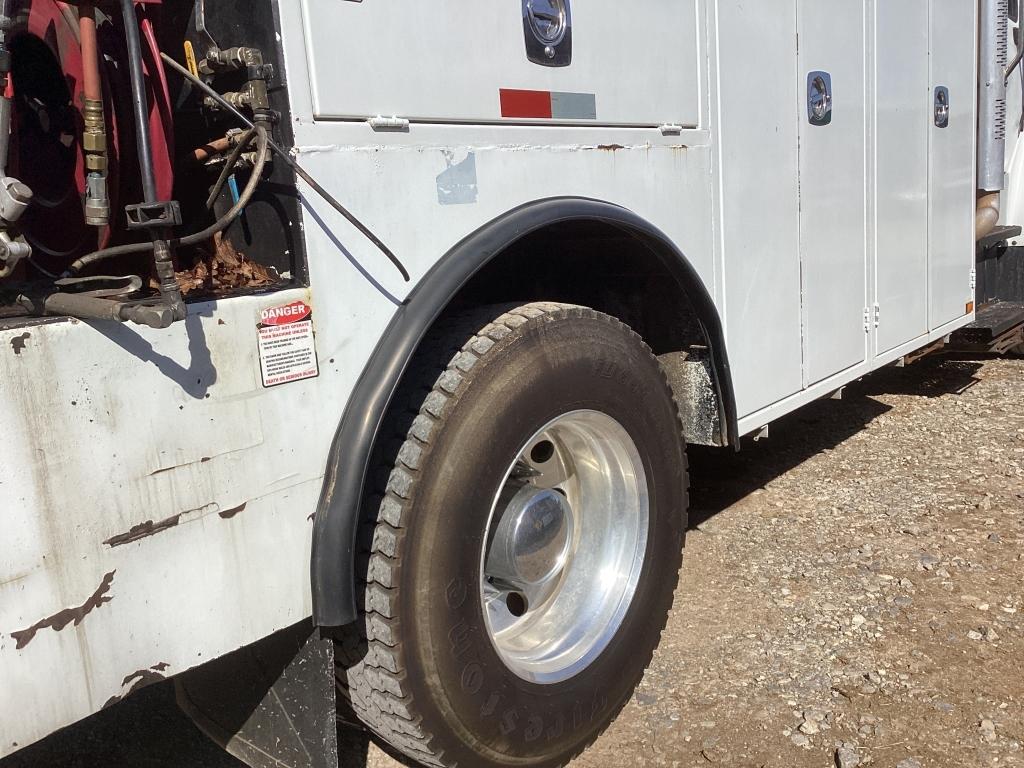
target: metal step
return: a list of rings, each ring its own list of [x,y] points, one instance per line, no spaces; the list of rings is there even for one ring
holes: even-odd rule
[[[983,250],[993,246],[998,245],[1022,234],[1022,227],[1018,226],[997,226],[990,233],[979,240],[977,244],[978,249]]]
[[[1024,303],[1016,302],[1001,302],[997,301],[977,309],[976,321],[952,334],[950,346],[970,351],[1004,351],[1018,343],[1024,336]]]

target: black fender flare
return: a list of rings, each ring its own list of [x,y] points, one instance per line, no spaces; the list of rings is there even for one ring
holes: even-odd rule
[[[398,309],[366,365],[348,401],[329,454],[324,483],[314,520],[311,562],[313,617],[317,627],[339,627],[357,620],[355,577],[356,540],[363,495],[376,436],[400,381],[426,333],[463,286],[492,259],[521,238],[549,225],[576,220],[600,222],[623,230],[645,244],[672,273],[691,302],[709,342],[712,366],[715,371],[723,444],[738,444],[736,407],[724,333],[717,308],[696,270],[665,234],[632,211],[610,203],[585,198],[561,197],[544,199],[522,205],[489,222],[456,244],[427,272]]]

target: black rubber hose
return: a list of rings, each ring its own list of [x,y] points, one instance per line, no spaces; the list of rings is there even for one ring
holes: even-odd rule
[[[269,133],[262,125],[254,128],[258,143],[258,156],[251,176],[237,203],[223,216],[206,229],[179,239],[172,238],[169,242],[174,247],[201,244],[216,234],[224,230],[234,222],[250,202],[255,193],[266,165],[269,153]],[[152,252],[154,243],[138,243],[110,248],[88,254],[75,261],[69,268],[66,274],[74,275],[94,263],[116,256],[138,253]]]
[[[242,137],[225,162],[224,167],[218,179],[210,192],[206,205],[207,210],[212,209],[221,191],[233,172],[236,165],[240,157],[257,133],[257,129],[253,128],[246,132]]]
[[[399,271],[405,281],[409,282],[411,278],[406,268],[394,253],[365,225],[360,221],[329,193],[296,162],[287,151],[271,140],[269,144],[270,148],[286,162],[293,171],[383,253]],[[161,53],[161,58],[165,63],[211,98],[222,108],[229,112],[243,125],[249,128],[253,127],[254,123],[221,96],[217,91],[165,53]]]
[[[145,88],[142,51],[138,23],[133,0],[122,0],[121,4],[128,52],[128,59],[135,124],[138,157],[144,198],[145,203],[156,203],[158,198],[153,160],[150,132],[148,103]]]
[[[84,255],[71,264],[65,273],[64,277],[74,276],[88,265],[106,259],[122,256],[152,252],[154,247],[152,242],[143,242],[111,247]]]
[[[179,245],[188,246],[199,244],[228,227],[242,212],[249,203],[254,195],[266,166],[269,153],[269,131],[259,124],[255,129],[257,137],[257,158],[250,178],[238,201],[223,217],[206,229],[173,242]]]

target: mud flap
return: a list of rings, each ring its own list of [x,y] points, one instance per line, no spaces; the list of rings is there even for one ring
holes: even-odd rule
[[[312,627],[309,620],[254,644],[176,677],[175,682],[178,705],[206,735],[232,755],[253,768],[337,768],[339,764],[336,713],[333,642]]]
[[[663,354],[658,358],[667,377],[680,411],[684,438],[688,444],[711,446],[723,446],[719,404],[715,384],[715,374],[707,348],[691,347],[688,351]]]

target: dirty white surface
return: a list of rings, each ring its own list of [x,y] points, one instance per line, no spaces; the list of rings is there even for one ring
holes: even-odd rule
[[[587,768],[615,766],[710,766],[796,768],[868,765],[893,768],[1024,765],[1024,360],[936,359],[903,369],[888,369],[847,389],[845,400],[816,403],[773,426],[771,438],[735,455],[710,449],[694,450],[692,526],[675,609],[647,678],[617,721],[576,765]],[[137,693],[128,701],[1,762],[0,768],[128,768],[238,768],[239,764],[210,746],[176,710],[165,683]],[[397,768],[398,764],[359,735],[348,734],[345,768]]]

